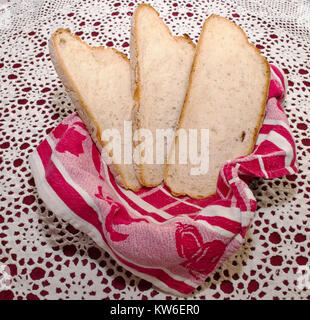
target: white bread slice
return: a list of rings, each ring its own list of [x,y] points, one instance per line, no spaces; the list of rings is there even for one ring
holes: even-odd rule
[[[148,129],[152,131],[154,151],[153,154],[153,164],[135,164],[134,166],[139,180],[142,185],[149,187],[157,186],[162,183],[165,169],[165,165],[169,151],[165,152],[163,164],[156,164],[156,141],[155,137],[156,133],[156,129],[167,129],[171,128],[174,131],[177,125],[183,104],[194,54],[195,47],[191,40],[187,36],[181,37],[173,36],[159,16],[158,12],[149,5],[143,4],[137,7],[133,17],[131,33],[131,49],[132,87],[135,104],[133,115],[133,124],[134,130],[139,129]],[[143,137],[138,134],[138,139],[134,143],[135,150],[139,150],[139,154],[143,156],[143,150],[139,142],[143,141]],[[168,148],[166,139],[165,144],[165,150]]]
[[[123,132],[124,120],[131,120],[131,114],[133,105],[133,101],[131,93],[130,68],[129,61],[125,55],[111,48],[96,47],[92,47],[82,41],[79,37],[72,35],[69,30],[59,29],[53,34],[49,42],[50,55],[55,68],[67,91],[79,115],[85,124],[92,138],[100,152],[108,153],[104,146],[107,142],[102,141],[101,134],[103,130],[113,128],[118,129],[122,137],[122,150],[124,150],[123,145]],[[115,178],[117,183],[126,189],[139,190],[141,186],[136,177],[132,164],[124,164],[123,159],[120,164],[113,163],[109,165],[111,171]]]
[[[227,19],[212,14],[205,22],[200,37],[195,55],[186,96],[178,128],[188,129],[193,128],[199,129],[204,128],[209,130],[209,169],[207,174],[191,175],[191,168],[196,167],[191,165],[189,161],[185,164],[168,164],[165,173],[165,183],[174,195],[187,195],[197,199],[207,197],[215,193],[217,180],[220,168],[227,161],[251,153],[255,143],[257,134],[263,119],[270,80],[270,69],[266,60],[255,46],[249,43],[247,37],[240,27]],[[174,159],[178,160],[179,140],[177,136],[171,149],[170,157],[176,152]]]

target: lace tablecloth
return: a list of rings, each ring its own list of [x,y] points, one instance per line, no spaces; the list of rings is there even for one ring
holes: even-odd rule
[[[69,98],[55,72],[49,57],[47,43],[51,33],[59,27],[68,27],[90,44],[112,46],[128,54],[131,15],[139,1],[50,0],[6,1],[0,0],[0,227],[0,299],[174,299],[121,267],[93,242],[90,238],[59,219],[47,209],[37,193],[29,167],[28,156],[52,129],[69,114],[74,111]],[[271,63],[275,63],[283,69],[288,79],[287,97],[284,105],[297,146],[299,173],[279,179],[268,180],[258,179],[251,182],[251,187],[258,201],[258,209],[252,225],[247,234],[245,244],[224,265],[217,270],[191,295],[190,299],[310,299],[310,199],[310,155],[310,79],[310,4],[308,0],[275,1],[267,0],[201,1],[155,1],[146,1],[157,9],[174,33],[179,35],[187,33],[197,42],[203,21],[209,14],[214,13],[228,17],[243,27],[252,42],[256,44]]]

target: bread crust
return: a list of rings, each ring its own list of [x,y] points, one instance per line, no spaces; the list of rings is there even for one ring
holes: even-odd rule
[[[59,28],[52,36],[49,41],[49,46],[50,56],[58,75],[65,87],[79,115],[80,116],[98,149],[103,155],[104,159],[108,157],[105,149],[105,145],[100,136],[100,127],[96,120],[92,116],[92,115],[83,99],[79,93],[74,82],[71,78],[67,69],[63,62],[59,57],[58,46],[56,40],[59,35],[66,33],[73,37],[91,50],[111,50],[120,55],[128,64],[129,61],[126,55],[112,48],[105,48],[101,46],[97,47],[91,47],[80,39],[77,35],[73,35],[69,29],[65,29]],[[127,183],[118,165],[112,162],[109,167],[117,183],[125,189],[130,189],[137,192],[140,189],[130,185]]]
[[[133,126],[134,130],[142,128],[141,127],[140,121],[137,116],[140,110],[140,103],[141,81],[140,68],[138,60],[138,54],[139,56],[138,48],[136,40],[138,36],[136,22],[136,16],[142,8],[147,8],[153,11],[159,17],[161,22],[165,27],[168,32],[175,41],[185,41],[195,48],[195,44],[193,43],[191,39],[188,35],[180,36],[173,36],[170,30],[160,17],[159,13],[151,6],[148,4],[141,4],[136,9],[132,18],[131,28],[130,51],[130,56],[132,76],[132,87],[133,97],[135,101],[135,105],[133,111],[133,118],[132,116]],[[143,165],[141,164],[136,164],[134,161],[134,168],[138,179],[141,184],[146,187],[155,187],[159,184],[150,184],[146,182],[144,174]],[[140,147],[133,142],[134,148]]]
[[[245,156],[251,154],[255,145],[257,138],[258,133],[263,121],[265,113],[266,106],[266,102],[268,97],[269,86],[270,82],[270,68],[266,58],[262,56],[259,49],[253,44],[249,41],[247,36],[240,26],[239,26],[232,21],[223,17],[213,14],[205,20],[201,33],[200,38],[201,38],[207,27],[208,22],[209,22],[213,19],[221,19],[227,21],[233,25],[238,27],[248,44],[254,48],[256,53],[260,57],[264,64],[266,69],[266,81],[264,91],[264,97],[262,105],[258,123],[254,129],[252,144]],[[197,57],[200,51],[201,45],[201,41],[198,41],[194,58],[191,73],[190,71],[189,81],[184,101],[184,103],[176,130],[178,130],[183,122],[184,114],[185,109],[186,109],[192,84],[194,71],[196,68],[197,61]],[[164,178],[164,182],[167,187],[174,196],[188,196],[195,199],[202,199],[207,198],[216,194],[216,190],[212,193],[206,196],[202,196],[200,197],[190,193],[178,193],[173,191],[173,187],[169,184],[167,180],[170,164],[167,164],[165,170]],[[174,144],[177,138],[176,136]]]

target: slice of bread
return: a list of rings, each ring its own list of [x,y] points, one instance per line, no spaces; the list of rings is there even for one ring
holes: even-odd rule
[[[195,49],[195,47],[191,40],[186,36],[180,37],[173,36],[155,9],[148,5],[142,4],[136,10],[133,17],[131,33],[131,49],[132,87],[135,104],[133,115],[133,123],[134,129],[147,129],[151,131],[153,135],[153,159],[150,164],[142,163],[135,163],[135,167],[138,179],[142,185],[149,187],[157,186],[162,183],[164,175],[166,161],[173,138],[172,133],[170,145],[165,139],[164,144],[166,151],[162,153],[162,163],[157,165],[161,160],[156,157],[156,129],[170,129],[173,134],[177,125],[184,101],[187,86]],[[142,162],[145,152],[141,146],[141,141],[143,141],[143,137],[138,130],[134,146],[138,153],[138,161]]]
[[[108,151],[104,147],[109,141],[103,141],[101,137],[102,131],[108,129],[117,129],[122,137],[122,150],[124,150],[124,143],[123,134],[124,120],[131,120],[131,115],[133,104],[130,81],[130,65],[129,61],[125,55],[111,48],[96,47],[92,47],[83,42],[79,37],[72,35],[69,30],[59,29],[54,33],[49,42],[50,54],[53,64],[69,95],[79,115],[85,124],[93,140],[96,144],[100,152],[108,156]],[[109,166],[118,184],[125,188],[137,191],[141,186],[135,175],[135,172],[132,164],[124,164],[123,158],[118,163],[112,162]]]
[[[263,119],[270,80],[270,69],[266,60],[255,46],[249,43],[245,34],[239,26],[227,19],[213,15],[205,21],[195,55],[186,96],[178,128],[188,129],[193,128],[200,129],[204,128],[209,130],[209,168],[207,173],[196,175],[191,174],[193,166],[189,161],[185,164],[176,163],[167,165],[165,175],[165,183],[174,195],[188,195],[194,198],[205,198],[215,193],[217,180],[221,166],[227,161],[251,153],[255,143],[257,134]],[[169,159],[175,154],[175,159],[178,160],[179,139],[176,135]]]

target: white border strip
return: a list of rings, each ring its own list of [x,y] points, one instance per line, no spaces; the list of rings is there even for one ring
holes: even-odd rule
[[[257,155],[257,158],[259,162],[260,168],[262,172],[264,175],[264,177],[268,179],[268,175],[265,169],[264,164],[262,157],[263,156]]]

